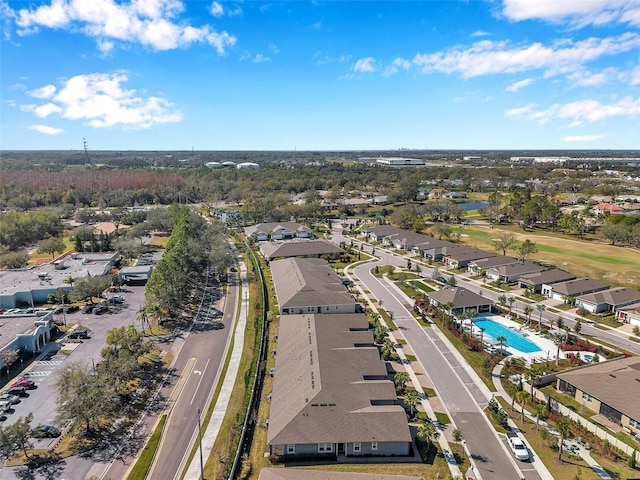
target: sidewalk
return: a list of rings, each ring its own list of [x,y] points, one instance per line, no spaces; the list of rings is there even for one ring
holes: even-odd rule
[[[588,464],[601,479],[608,480],[614,480],[591,456],[588,450],[576,442],[570,442],[574,453],[578,453],[583,460]],[[501,371],[504,363],[504,359],[494,367],[492,374],[494,386],[497,390],[496,396],[502,396],[510,404],[513,398],[507,393],[502,384],[501,379]],[[544,464],[535,453],[524,436],[520,436],[527,445],[531,453],[538,471],[543,478],[554,479]],[[541,427],[546,429],[553,435],[560,437],[546,421],[539,420]],[[525,409],[525,415],[534,422],[536,421],[536,416]],[[509,419],[509,423],[512,429],[519,431],[513,420]],[[542,468],[548,473],[548,477],[542,474]]]

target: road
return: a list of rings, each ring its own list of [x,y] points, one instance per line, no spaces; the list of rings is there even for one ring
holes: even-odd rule
[[[376,263],[385,265],[386,258],[374,263],[369,263],[356,267],[354,271],[355,275],[374,298],[382,300],[385,310],[394,312],[394,321],[430,378],[443,403],[447,408],[455,425],[463,431],[467,445],[482,479],[487,480],[520,479],[522,476],[494,433],[481,409],[487,405],[487,399],[452,353],[432,328],[421,326],[410,313],[411,306],[398,299],[395,292],[386,284],[371,275],[370,270]],[[537,477],[527,476],[532,479]]]

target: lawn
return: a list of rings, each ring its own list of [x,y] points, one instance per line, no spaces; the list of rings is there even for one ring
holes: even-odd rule
[[[636,287],[640,286],[640,252],[627,248],[619,247],[591,241],[575,239],[562,234],[542,231],[537,231],[533,233],[524,233],[519,227],[509,226],[492,229],[488,226],[475,225],[453,228],[456,232],[461,234],[461,242],[488,251],[495,252],[491,240],[497,238],[504,230],[514,235],[516,239],[520,241],[527,239],[534,241],[539,251],[530,256],[530,260],[537,260],[555,264],[559,268],[564,269],[580,277],[596,278],[614,285]]]

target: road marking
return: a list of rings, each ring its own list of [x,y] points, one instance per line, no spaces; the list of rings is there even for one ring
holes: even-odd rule
[[[197,386],[193,396],[191,400],[190,405],[192,405],[194,401],[196,394],[197,394],[204,376],[203,374],[206,370],[208,366],[210,359],[209,357],[202,372],[200,374],[200,379]],[[196,372],[195,370],[194,373]]]
[[[39,361],[38,364],[39,365],[56,366],[61,364],[63,362],[61,361]]]
[[[29,376],[32,377],[40,377],[49,376],[52,372],[52,370],[48,370],[50,371],[31,371]]]
[[[193,373],[197,375],[202,375],[202,372],[198,370],[194,370]]]

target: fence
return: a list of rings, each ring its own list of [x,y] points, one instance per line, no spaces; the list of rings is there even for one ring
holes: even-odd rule
[[[533,392],[535,398],[546,403],[548,402],[551,408],[566,417],[567,417],[598,437],[609,442],[614,447],[618,449],[628,456],[632,455],[638,449],[629,445],[608,432],[604,429],[562,404],[558,401],[550,397],[538,389],[534,387]],[[640,454],[636,453],[636,460],[640,463]],[[529,391],[529,386],[524,388]]]

